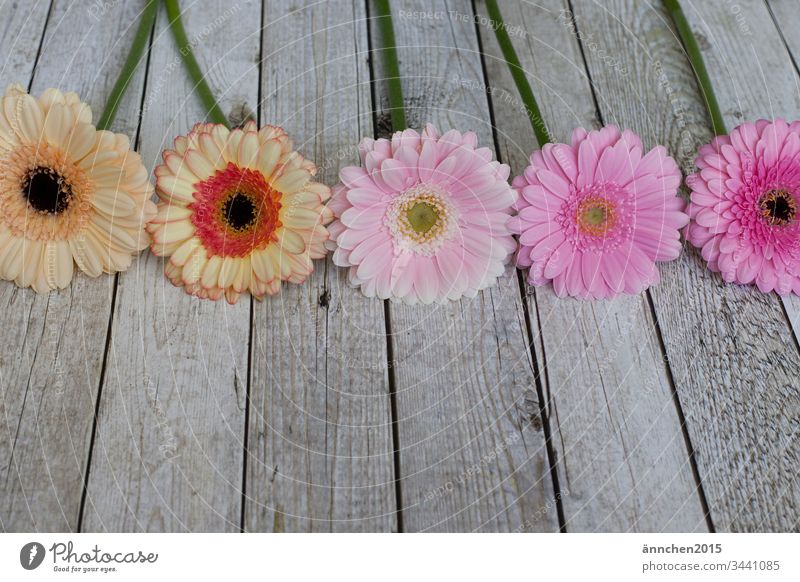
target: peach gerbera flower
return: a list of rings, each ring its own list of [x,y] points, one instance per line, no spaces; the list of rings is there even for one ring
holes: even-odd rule
[[[152,250],[156,255],[169,257],[164,271],[174,285],[183,287],[188,294],[216,300],[224,295],[229,303],[235,303],[243,292],[248,291],[257,298],[279,293],[281,281],[301,284],[313,270],[312,260],[326,255],[324,244],[329,235],[325,226],[334,216],[323,204],[330,196],[329,188],[312,180],[317,167],[292,149],[292,142],[282,128],[267,125],[259,130],[252,121],[242,128],[231,130],[220,124],[197,124],[188,135],[176,138],[173,150],[163,151],[164,163],[155,169],[157,193],[160,199],[157,216],[147,228],[153,236]]]
[[[0,111],[0,271],[0,277],[41,293],[68,286],[74,274],[74,263],[86,274],[93,277],[125,270],[131,264],[132,256],[150,244],[144,225],[155,213],[155,205],[149,200],[153,190],[139,155],[131,150],[127,136],[97,130],[92,124],[91,109],[74,94],[48,88],[38,99],[30,95],[20,85],[11,85],[3,96]]]

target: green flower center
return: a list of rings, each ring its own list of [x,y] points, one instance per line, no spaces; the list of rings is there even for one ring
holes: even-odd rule
[[[414,231],[418,234],[423,235],[427,233],[437,224],[439,217],[436,207],[426,202],[416,202],[407,212],[407,216],[408,222]]]

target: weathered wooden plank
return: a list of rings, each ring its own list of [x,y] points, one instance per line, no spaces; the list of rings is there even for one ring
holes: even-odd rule
[[[728,285],[707,270],[700,255],[688,247],[682,258],[662,270],[663,280],[651,293],[714,525],[717,530],[753,531],[788,530],[797,528],[800,491],[794,470],[800,458],[797,441],[800,356],[779,299],[750,287]],[[579,32],[596,39],[598,50],[584,50],[605,120],[615,121],[638,131],[649,145],[661,142],[679,153],[685,172],[692,169],[693,152],[710,138],[708,124],[703,128],[696,123],[704,108],[689,66],[661,5],[618,0],[602,6],[587,2],[574,4]],[[743,42],[734,13],[706,3],[685,3],[689,18],[697,30],[728,123],[732,125],[743,118],[767,115],[774,85],[763,84],[763,75],[791,65],[763,4],[755,1],[737,2],[753,30],[752,41]],[[618,57],[631,74],[622,76],[609,67],[603,55]],[[713,22],[713,34],[705,26]]]
[[[26,87],[31,79],[45,29],[48,13],[53,0],[38,0],[34,2],[21,3],[10,0],[4,0],[0,5],[0,52],[3,56],[0,62],[0,89],[4,90],[10,83],[19,83]]]
[[[800,39],[797,33],[800,26],[800,12],[798,4],[789,0],[770,0],[767,4],[772,13],[774,25],[781,31],[782,39],[788,49],[791,59],[787,60],[783,51],[778,47],[774,32],[763,17],[763,13],[756,8],[755,14],[752,10],[742,11],[740,6],[728,8],[736,23],[736,30],[747,39],[758,59],[759,66],[757,71],[747,70],[737,72],[737,81],[741,83],[746,79],[745,75],[758,73],[760,82],[755,85],[768,95],[768,109],[764,109],[763,103],[751,99],[756,96],[751,94],[743,103],[736,103],[741,118],[734,113],[737,123],[742,119],[753,120],[761,118],[783,117],[791,122],[800,118],[800,81],[798,77],[800,73]],[[796,337],[800,336],[800,298],[792,296],[783,300]],[[756,40],[755,34],[768,34],[769,43],[763,44]],[[727,29],[719,34],[727,43]],[[750,22],[758,16],[758,25],[754,28]],[[744,84],[749,90],[753,86],[748,82]],[[794,64],[794,72],[790,71]]]
[[[245,526],[248,531],[391,531],[397,529],[389,391],[383,306],[379,301],[367,299],[347,285],[344,271],[319,260],[315,272],[303,286],[286,285],[280,296],[254,303],[251,396],[246,483]],[[358,162],[356,146],[362,135],[373,135],[364,3],[333,0],[296,9],[294,2],[269,0],[264,5],[262,80],[262,123],[282,125],[295,140],[296,148],[320,166],[319,181],[334,185],[340,167]]]
[[[521,296],[515,271],[510,265],[497,286],[473,299],[433,306],[390,304],[400,461],[404,527],[410,531],[506,531],[510,530],[553,531],[559,528]],[[409,126],[420,130],[429,121],[444,129],[475,130],[482,145],[492,146],[492,130],[486,94],[467,88],[484,83],[471,2],[427,2],[408,0],[392,4]],[[385,110],[385,86],[381,81],[375,86]],[[380,61],[376,59],[377,79],[382,79]],[[379,33],[373,24],[372,33],[376,39]],[[456,75],[462,82],[452,82]]]
[[[657,333],[646,295],[627,296],[611,301],[588,302],[557,298],[551,287],[527,288],[528,307],[546,357],[544,378],[553,443],[556,450],[565,524],[568,531],[692,531],[706,529],[704,517]],[[568,142],[575,126],[590,128],[598,126],[594,101],[570,15],[560,0],[549,0],[533,5],[526,2],[506,2],[501,6],[509,31],[554,140]],[[528,155],[538,147],[517,92],[481,3],[479,32],[486,52],[485,60],[501,156],[517,175],[529,164]]]
[[[2,473],[3,492],[0,509],[4,529],[11,531],[52,531],[73,530],[77,527],[87,459],[115,282],[114,277],[102,276],[93,280],[77,273],[69,289],[44,295],[16,288],[12,283],[0,282],[0,303],[3,307],[0,323],[7,345],[15,347],[3,359],[2,370],[4,428],[12,425],[14,432],[2,434],[11,437],[8,450],[3,450]],[[50,86],[77,92],[99,114],[128,50],[136,27],[130,26],[140,11],[140,6],[128,3],[116,12],[93,16],[90,10],[92,1],[67,2],[58,2],[53,6],[32,87],[35,94]],[[144,72],[142,67],[132,83],[113,129],[133,136],[136,131],[136,112],[141,96]],[[28,4],[19,4],[19,10],[28,12]]]
[[[173,287],[163,275],[163,261],[147,252],[120,279],[106,373],[100,405],[82,529],[89,531],[238,531],[240,527],[243,448],[247,384],[250,305],[246,296],[237,305],[196,299]],[[187,34],[210,85],[220,99],[223,110],[233,119],[258,102],[258,74],[260,3],[254,0],[231,3],[220,1],[184,5]],[[183,68],[173,39],[167,28],[166,12],[160,11],[158,17],[147,80],[140,152],[150,168],[160,162],[160,150],[171,145],[174,136],[185,133],[206,115]]]

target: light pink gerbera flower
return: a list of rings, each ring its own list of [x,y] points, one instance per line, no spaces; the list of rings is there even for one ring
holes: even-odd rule
[[[328,227],[332,238],[326,244],[334,251],[333,260],[336,265],[349,268],[350,283],[360,287],[365,295],[400,299],[408,303],[424,303],[475,296],[477,292],[493,284],[501,274],[516,244],[506,224],[517,196],[508,184],[509,167],[493,160],[490,148],[478,148],[476,134],[450,131],[441,136],[431,124],[421,134],[411,129],[395,133],[391,140],[365,138],[359,146],[363,167],[345,167],[340,174],[342,183],[335,188],[329,205],[337,219]]]
[[[548,144],[531,156],[531,165],[512,183],[521,195],[516,205],[520,214],[508,221],[510,229],[521,237],[517,259],[518,267],[530,267],[528,281],[537,287],[552,281],[557,296],[573,296],[586,299],[609,298],[622,293],[638,293],[658,282],[660,275],[654,263],[676,259],[681,251],[680,230],[688,221],[683,201],[676,196],[682,175],[674,161],[660,145],[644,155],[641,139],[628,129],[622,133],[614,125],[587,133],[582,127],[574,130],[571,144]]]
[[[800,294],[800,222],[798,212],[800,197],[800,122],[789,123],[780,119],[773,122],[765,120],[740,125],[727,136],[720,136],[701,148],[696,163],[699,171],[686,179],[692,191],[689,213],[693,221],[687,230],[687,239],[701,251],[711,270],[720,273],[725,281],[746,284],[755,283],[762,292],[776,291],[783,296],[790,293]]]

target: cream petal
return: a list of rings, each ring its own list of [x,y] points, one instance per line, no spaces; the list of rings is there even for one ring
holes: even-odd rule
[[[182,245],[172,254],[170,261],[179,266],[183,266],[191,258],[195,251],[201,244],[199,238],[193,237],[180,244]]]
[[[185,163],[194,175],[201,179],[205,179],[213,175],[216,171],[215,164],[208,159],[205,154],[201,153],[196,150],[189,150],[184,157]]]
[[[275,140],[270,140],[261,146],[258,156],[257,169],[267,178],[271,177],[274,171],[281,154],[281,148],[280,143]]]
[[[158,178],[156,188],[159,194],[167,200],[181,202],[185,204],[190,204],[195,202],[193,186],[182,180],[180,180],[173,176],[163,176]]]
[[[259,151],[259,144],[258,137],[256,132],[245,132],[240,142],[239,147],[238,156],[239,166],[244,168],[255,169],[257,166]]]
[[[291,229],[309,229],[321,223],[321,216],[319,212],[302,207],[293,207],[289,206],[281,214],[281,222],[287,227]]]
[[[48,285],[52,288],[62,289],[67,287],[72,279],[74,270],[74,263],[72,254],[69,245],[66,241],[49,241],[45,250],[46,264],[45,273]]]
[[[303,169],[296,170],[291,170],[282,174],[273,182],[273,186],[282,193],[291,193],[302,189],[307,184],[311,177],[309,172]]]
[[[251,262],[252,268],[257,277],[265,282],[271,281],[275,276],[275,271],[272,259],[270,257],[266,251],[262,250],[260,251],[256,251],[251,254]]]
[[[221,269],[220,269],[218,286],[222,288],[226,288],[231,286],[236,278],[241,267],[241,259],[233,257],[225,257],[223,260]]]
[[[100,256],[102,250],[99,244],[86,229],[77,236],[69,240],[69,246],[78,269],[91,277],[98,277],[102,272],[102,264]]]
[[[305,240],[297,233],[284,227],[278,234],[278,245],[282,250],[297,254],[304,252],[306,247]]]
[[[107,189],[101,189],[96,191],[92,199],[93,206],[105,214],[110,217],[119,216],[129,216],[137,209],[137,205],[131,196],[125,192],[117,190]]]
[[[90,156],[91,152],[94,151],[97,145],[97,133],[93,126],[82,123],[76,124],[68,141],[67,152],[71,159],[79,162],[88,157],[93,159],[95,166],[107,161],[119,159],[120,155],[118,151],[97,150],[95,156]]]
[[[222,257],[218,256],[214,256],[209,258],[202,272],[200,281],[203,287],[207,289],[213,288],[217,286],[217,283],[222,264]]]
[[[64,146],[70,142],[70,134],[72,133],[74,122],[71,111],[63,105],[59,104],[55,104],[48,112],[44,120],[44,134],[47,140],[52,144],[60,146]],[[73,157],[72,160],[78,159]]]
[[[19,97],[16,104],[17,110],[16,120],[17,124],[16,128],[20,135],[31,143],[38,143],[43,134],[44,122],[44,114],[41,106],[35,98],[27,94]]]
[[[43,245],[40,241],[26,240],[23,244],[23,251],[21,255],[23,259],[22,269],[17,278],[18,285],[29,288],[39,273],[39,269],[43,267]]]
[[[18,276],[21,270],[23,261],[22,252],[23,239],[11,236],[3,245],[3,254],[0,258],[0,275],[7,280],[15,280]]]

